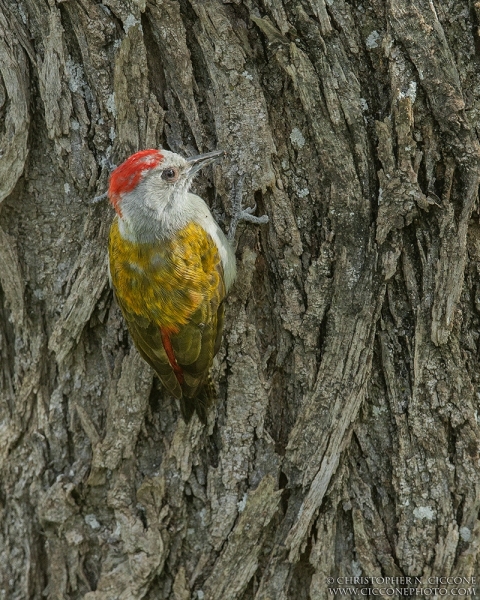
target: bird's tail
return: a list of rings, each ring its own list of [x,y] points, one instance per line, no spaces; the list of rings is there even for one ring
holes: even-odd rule
[[[188,423],[192,417],[194,412],[196,411],[201,422],[206,424],[208,412],[209,408],[215,403],[217,396],[215,386],[210,374],[209,374],[205,382],[195,397],[191,398],[183,396],[180,400],[180,406],[182,415],[185,421]]]

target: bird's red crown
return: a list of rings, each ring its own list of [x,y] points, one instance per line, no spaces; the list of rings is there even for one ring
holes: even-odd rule
[[[145,172],[159,165],[164,158],[160,151],[156,149],[147,149],[135,153],[127,159],[111,173],[109,180],[108,196],[111,203],[117,212],[121,215],[118,204],[122,194],[130,192],[137,186]]]

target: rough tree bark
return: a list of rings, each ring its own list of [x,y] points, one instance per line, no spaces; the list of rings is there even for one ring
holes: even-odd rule
[[[478,222],[480,5],[472,0],[230,0],[47,0],[0,0],[0,356],[0,599],[114,600],[319,599],[328,596],[326,576],[478,576],[480,532],[479,408],[480,226]],[[230,216],[229,196],[240,176],[245,174],[245,201],[270,217],[268,227],[243,226],[237,235],[238,281],[228,301],[224,342],[214,369],[220,398],[205,429],[195,418],[188,426],[133,347],[107,281],[106,241],[113,210],[90,199],[105,191],[110,168],[138,149],[160,145],[186,155],[222,147],[229,156],[194,185],[218,215]]]

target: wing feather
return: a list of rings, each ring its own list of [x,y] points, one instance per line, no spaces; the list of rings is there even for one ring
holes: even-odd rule
[[[133,244],[120,237],[117,224],[114,220],[110,236],[110,269],[118,303],[122,311],[135,344],[143,358],[153,367],[167,390],[180,401],[183,414],[187,421],[195,407],[201,418],[205,421],[206,409],[213,395],[213,385],[208,376],[214,356],[219,350],[223,330],[225,289],[223,268],[217,247],[208,233],[196,224],[189,225],[173,240],[156,244]],[[162,341],[162,331],[168,338],[174,357],[173,367]]]
[[[127,323],[128,329],[137,348],[142,357],[156,372],[165,388],[176,398],[181,398],[182,394],[182,390],[163,346],[160,328],[150,321],[145,327],[145,319],[124,309],[121,301],[117,295],[117,300]]]

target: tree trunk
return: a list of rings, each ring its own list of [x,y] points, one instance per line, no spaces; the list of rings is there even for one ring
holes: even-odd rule
[[[278,0],[103,0],[0,0],[0,355],[0,600],[145,600],[304,600],[330,597],[328,578],[417,576],[426,588],[430,577],[463,576],[465,589],[480,572],[479,365],[480,282],[480,227],[478,223],[480,72],[479,2],[461,0],[300,0],[294,3]],[[270,217],[268,226],[242,225],[237,233],[238,280],[228,300],[224,340],[213,369],[220,396],[205,428],[196,417],[188,424],[134,348],[108,282],[106,244],[113,212],[106,202],[90,202],[106,190],[110,169],[137,149],[162,146],[186,156],[219,148],[228,153],[224,161],[197,179],[195,189],[228,224],[232,191],[244,175],[244,202]]]

